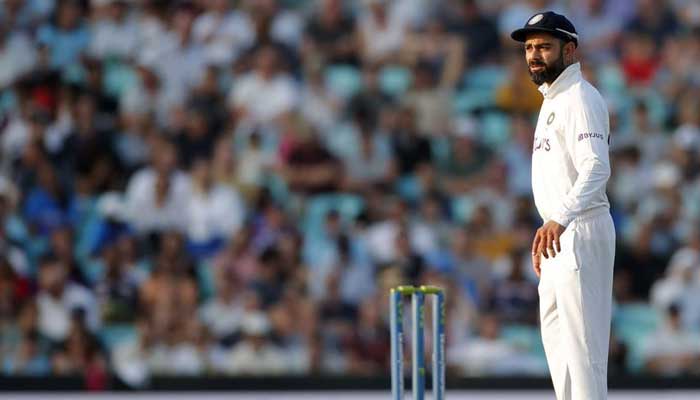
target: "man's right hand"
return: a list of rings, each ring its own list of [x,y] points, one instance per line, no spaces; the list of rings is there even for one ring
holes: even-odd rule
[[[533,269],[537,277],[540,278],[541,272],[541,256],[538,252],[537,254],[533,253],[532,256],[532,261]]]

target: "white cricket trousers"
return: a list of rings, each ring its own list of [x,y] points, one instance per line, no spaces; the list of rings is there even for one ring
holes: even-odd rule
[[[556,257],[542,260],[539,286],[541,333],[547,360],[557,400],[607,400],[607,369],[611,316],[613,269],[615,250],[615,229],[608,208],[601,208],[584,214],[572,221],[560,237],[561,251]]]

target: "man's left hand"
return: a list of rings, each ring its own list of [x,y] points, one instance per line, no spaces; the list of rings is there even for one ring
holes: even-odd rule
[[[555,257],[557,253],[561,252],[561,250],[559,238],[566,228],[554,221],[547,221],[542,227],[538,229],[534,238],[532,248],[532,255],[541,255],[548,259],[551,254],[551,257]]]

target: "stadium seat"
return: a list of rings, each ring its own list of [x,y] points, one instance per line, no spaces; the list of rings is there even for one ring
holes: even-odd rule
[[[304,214],[303,230],[308,235],[316,234],[322,231],[324,220],[328,212],[332,210],[338,211],[342,221],[346,223],[355,219],[363,209],[364,205],[363,200],[358,196],[351,194],[335,194],[333,195],[320,195],[312,197],[307,202]]]
[[[102,327],[99,332],[98,335],[103,345],[109,349],[113,349],[117,345],[133,338],[137,333],[135,327],[131,324],[113,324]]]
[[[537,327],[520,324],[509,324],[503,326],[501,330],[501,338],[517,348],[525,350],[528,352],[535,353],[538,346],[541,346],[541,342],[539,332]]]
[[[451,202],[451,212],[456,222],[461,224],[469,222],[476,205],[475,199],[471,196],[467,195],[462,196],[454,197]]]
[[[476,68],[467,71],[464,76],[463,81],[466,88],[475,89],[481,89],[493,92],[504,79],[506,78],[507,72],[505,68],[501,66],[485,66]]]
[[[619,337],[628,347],[628,366],[631,371],[637,372],[643,367],[643,355],[646,342],[649,336],[656,331],[661,323],[661,317],[656,309],[647,304],[641,303],[619,305],[613,316],[613,328],[615,335]]]
[[[379,76],[379,84],[382,91],[391,96],[396,97],[400,96],[408,90],[412,83],[412,75],[410,70],[405,67],[393,65],[394,66],[387,66],[382,69]]]
[[[136,72],[132,67],[127,64],[116,62],[109,62],[105,64],[105,69],[103,81],[105,92],[116,97],[123,96],[124,92],[137,83],[138,77]]]
[[[349,98],[360,90],[362,86],[362,79],[360,71],[355,67],[348,65],[333,65],[326,68],[325,75],[325,79],[326,85],[333,94],[342,98]]]
[[[461,114],[471,113],[481,109],[492,107],[495,102],[493,90],[487,89],[465,89],[456,93],[452,102],[452,110],[454,113]]]
[[[498,148],[508,142],[510,135],[510,117],[504,113],[494,111],[485,113],[481,119],[480,129],[482,142],[487,145],[493,148]]]

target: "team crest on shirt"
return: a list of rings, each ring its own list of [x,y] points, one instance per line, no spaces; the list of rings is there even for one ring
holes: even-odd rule
[[[555,113],[553,112],[551,112],[548,117],[546,122],[548,126],[549,125],[552,123],[555,118]]]

